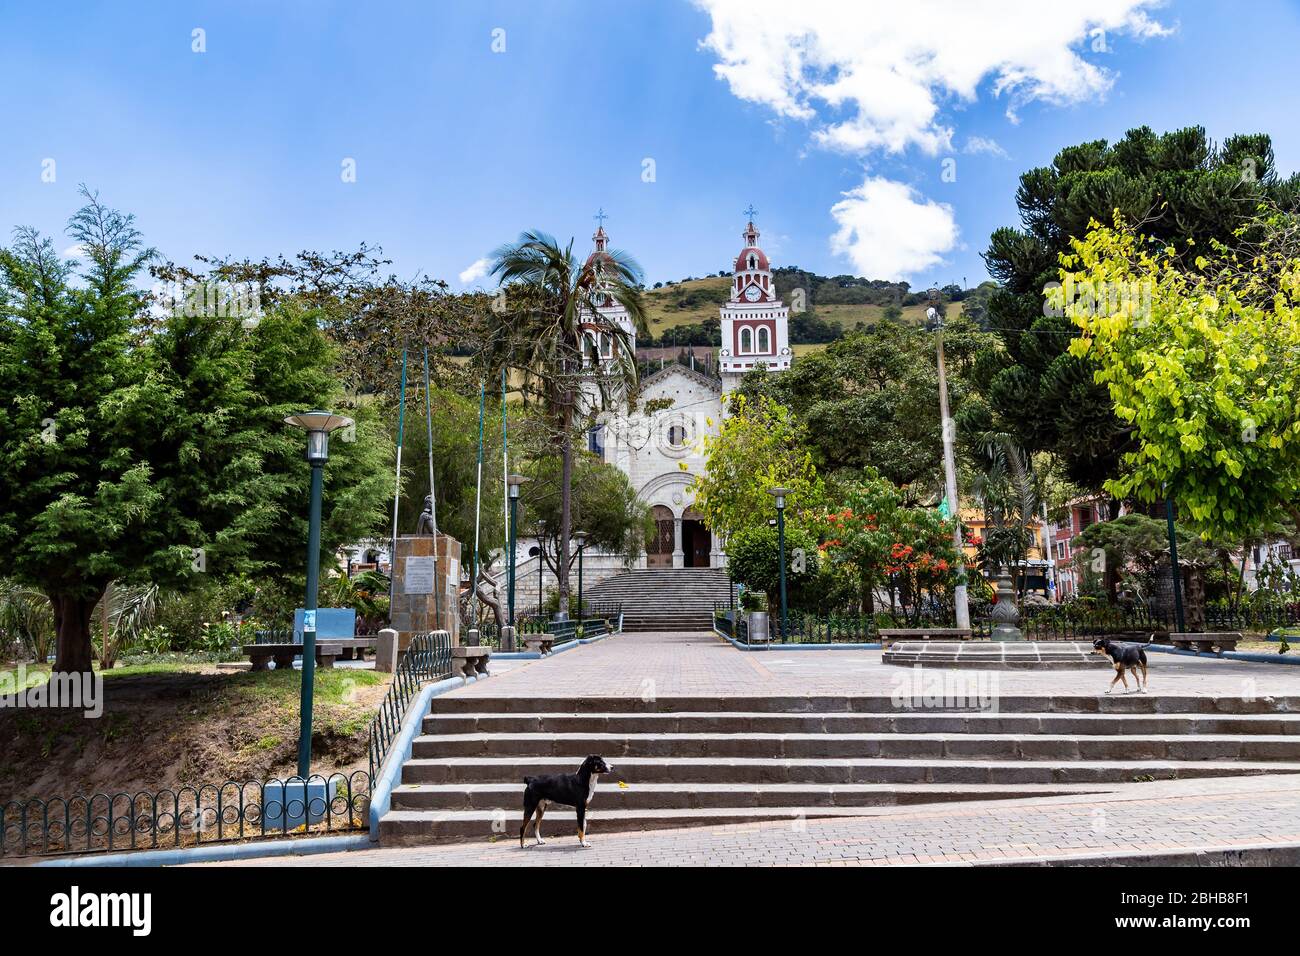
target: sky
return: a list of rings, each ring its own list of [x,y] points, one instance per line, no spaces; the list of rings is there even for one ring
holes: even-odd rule
[[[111,206],[133,213],[148,242],[175,262],[200,254],[249,258],[377,244],[403,279],[425,273],[458,288],[491,287],[484,266],[494,248],[538,228],[588,250],[599,209],[614,246],[634,255],[651,284],[730,268],[750,205],[773,265],[930,284],[975,284],[987,277],[980,255],[993,228],[1018,223],[1014,197],[1019,176],[1073,143],[1117,137],[1143,123],[1161,131],[1202,124],[1215,140],[1243,132],[1269,132],[1282,173],[1299,170],[1300,3],[1286,0],[1061,0],[838,2],[827,0],[569,0],[377,2],[0,2],[0,244],[14,225],[35,225],[75,256],[63,232],[83,182]]]

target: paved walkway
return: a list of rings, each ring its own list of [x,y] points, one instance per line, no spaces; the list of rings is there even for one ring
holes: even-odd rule
[[[560,814],[549,827],[547,845],[520,850],[515,840],[427,847],[379,849],[299,857],[280,857],[222,865],[378,866],[536,866],[860,865],[977,864],[1089,858],[1104,861],[1120,855],[1266,846],[1286,849],[1300,844],[1300,775],[1127,784],[1102,800],[1061,797],[865,809],[862,817],[609,834],[600,835],[599,794],[589,817],[592,849],[577,847],[571,818]]]
[[[484,697],[647,696],[890,695],[902,680],[911,679],[912,669],[881,663],[881,651],[805,650],[740,651],[710,632],[700,633],[633,633],[620,635],[548,658],[516,666],[492,665],[497,676],[454,692],[455,696]],[[1300,667],[1263,664],[1151,652],[1150,659],[1151,693],[1184,696],[1300,696]],[[1035,696],[1103,693],[1114,674],[1108,667],[1091,670],[1027,671],[947,671],[968,680],[975,673],[985,675],[994,693]]]

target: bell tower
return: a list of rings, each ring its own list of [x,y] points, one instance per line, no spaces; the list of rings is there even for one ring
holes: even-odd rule
[[[725,392],[731,391],[745,373],[761,365],[772,371],[783,371],[791,367],[792,355],[788,340],[788,309],[778,297],[767,256],[758,245],[759,232],[753,221],[755,211],[752,206],[745,212],[748,218],[747,227],[742,235],[745,245],[735,259],[729,301],[721,308],[721,331],[720,368]]]

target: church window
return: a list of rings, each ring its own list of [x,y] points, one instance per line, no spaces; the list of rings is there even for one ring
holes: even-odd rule
[[[738,351],[742,353],[749,353],[753,351],[753,341],[752,332],[749,327],[743,327],[740,331],[739,347]]]
[[[593,453],[603,458],[604,454],[604,426],[597,426],[590,429],[588,434],[589,444],[589,450]]]
[[[683,425],[671,425],[668,431],[668,439],[671,446],[678,447],[682,447],[686,441],[686,431]]]
[[[770,333],[768,328],[764,327],[760,327],[757,332],[757,344],[758,342],[757,352],[765,354],[771,352],[770,343]]]
[[[756,258],[751,254],[748,260],[748,266],[750,270],[754,270],[756,267]]]

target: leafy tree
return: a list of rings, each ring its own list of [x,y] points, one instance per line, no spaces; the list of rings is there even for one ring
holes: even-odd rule
[[[302,463],[302,438],[278,420],[285,413],[328,402],[334,383],[310,368],[329,354],[312,320],[289,312],[269,314],[250,334],[239,321],[174,313],[161,320],[151,318],[135,281],[151,257],[131,217],[110,209],[86,192],[87,203],[71,220],[68,233],[83,248],[86,266],[77,281],[50,241],[29,229],[17,229],[12,247],[0,251],[0,393],[6,404],[0,427],[0,544],[11,557],[11,575],[49,596],[56,624],[56,671],[83,672],[91,669],[90,614],[110,581],[187,588],[210,576],[244,571],[279,572],[302,566],[308,470]],[[354,442],[333,442],[325,551],[369,520],[369,473],[383,456],[363,415]],[[255,357],[259,345],[265,347],[260,367]]]
[[[750,589],[765,592],[770,607],[779,607],[781,558],[778,529],[766,523],[747,527],[727,540],[728,562],[732,579]],[[788,607],[798,609],[805,608],[815,597],[819,561],[816,537],[798,525],[787,522],[785,529],[785,564]]]
[[[822,494],[821,482],[804,443],[806,433],[786,408],[765,397],[753,402],[740,393],[731,398],[731,415],[722,422],[718,436],[705,436],[706,473],[696,476],[692,486],[695,509],[700,512],[711,530],[727,539],[744,529],[763,525],[775,515],[774,500],[767,489],[782,487],[789,489],[789,507],[799,513],[817,508]]]
[[[1096,382],[1106,389],[1118,419],[1133,431],[1133,446],[1124,456],[1125,471],[1104,485],[1113,496],[1153,502],[1172,497],[1187,521],[1204,534],[1238,540],[1276,522],[1300,501],[1300,425],[1295,412],[1295,384],[1300,378],[1300,256],[1295,248],[1264,248],[1245,262],[1232,251],[1206,249],[1188,264],[1173,246],[1145,244],[1131,228],[1095,227],[1064,260],[1067,280],[1083,289],[1124,288],[1141,292],[1103,306],[1091,295],[1067,305],[1067,314],[1082,333],[1069,348],[1073,357],[1094,362]]]
[[[1278,180],[1270,140],[1266,135],[1232,136],[1216,149],[1199,126],[1158,135],[1145,126],[1129,131],[1120,142],[1093,141],[1061,150],[1051,164],[1022,174],[1017,199],[1023,228],[996,229],[984,257],[990,273],[1003,287],[988,299],[988,320],[1005,342],[1009,362],[990,382],[987,398],[998,419],[990,426],[1010,434],[1027,452],[1050,451],[1062,457],[1069,479],[1094,492],[1117,473],[1133,438],[1130,424],[1115,415],[1105,385],[1096,381],[1091,357],[1066,351],[1075,330],[1062,313],[1045,307],[1045,289],[1058,279],[1058,256],[1071,253],[1070,239],[1086,235],[1091,219],[1110,222],[1116,210],[1159,241],[1194,240],[1199,250],[1214,241],[1235,242],[1238,230],[1250,223],[1260,202],[1267,199],[1292,205],[1300,179]]]
[[[823,472],[846,470],[855,474],[869,466],[897,485],[940,484],[942,448],[935,338],[914,326],[881,324],[870,329],[849,334],[820,352],[803,356],[782,375],[747,374],[738,392],[751,400],[763,395],[790,409],[801,424],[814,464]],[[970,372],[983,352],[996,346],[996,339],[956,320],[945,331],[945,352],[949,367],[949,391],[952,414],[961,428],[963,404],[971,393]]]
[[[502,370],[516,373],[525,396],[540,400],[553,419],[554,446],[561,459],[560,552],[557,573],[560,606],[567,606],[569,591],[569,566],[572,525],[573,434],[583,405],[581,385],[584,380],[595,385],[603,401],[634,390],[637,380],[635,357],[628,334],[599,310],[615,303],[624,307],[638,332],[648,330],[640,267],[631,256],[619,250],[595,252],[581,265],[574,256],[572,242],[562,249],[554,238],[539,231],[524,232],[517,243],[505,245],[495,251],[491,274],[500,281],[505,302],[488,313],[479,361],[494,375]],[[608,336],[613,340],[612,357],[606,361],[595,355],[595,374],[584,373],[584,345],[591,334]]]
[[[588,533],[587,546],[623,555],[639,554],[652,525],[648,506],[640,500],[626,475],[616,467],[602,462],[593,455],[582,453],[575,457],[572,480],[572,517],[574,528]],[[520,537],[535,537],[539,521],[543,523],[543,557],[551,571],[557,575],[562,552],[560,538],[562,494],[561,463],[551,455],[534,460],[525,468],[531,480],[522,488],[520,498]],[[571,568],[576,557],[576,551],[568,556]]]

